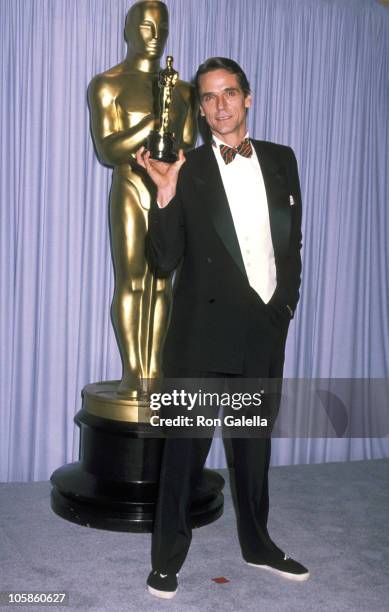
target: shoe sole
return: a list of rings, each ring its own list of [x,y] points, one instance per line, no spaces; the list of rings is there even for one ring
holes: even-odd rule
[[[279,570],[270,566],[266,565],[260,565],[248,562],[245,562],[249,565],[257,568],[266,570],[290,580],[297,581],[305,581],[309,579],[310,573],[309,572],[302,574],[293,574]]]
[[[164,591],[156,589],[150,586],[148,586],[148,591],[153,595],[157,597],[166,599],[170,599],[174,597],[177,591],[177,589],[174,591]]]

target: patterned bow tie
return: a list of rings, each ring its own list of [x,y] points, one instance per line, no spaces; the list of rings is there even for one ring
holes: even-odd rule
[[[237,154],[248,158],[252,156],[252,146],[250,142],[249,138],[245,138],[237,147],[231,147],[227,145],[221,144],[219,146],[221,155],[226,165],[227,164],[231,163],[235,158]],[[214,147],[217,144],[213,141]]]

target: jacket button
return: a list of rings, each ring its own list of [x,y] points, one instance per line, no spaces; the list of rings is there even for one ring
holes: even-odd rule
[[[215,302],[215,298],[212,298],[207,301],[210,303],[214,303]]]
[[[209,257],[207,257],[206,260],[206,262],[210,264],[211,262],[212,264],[212,259]]]

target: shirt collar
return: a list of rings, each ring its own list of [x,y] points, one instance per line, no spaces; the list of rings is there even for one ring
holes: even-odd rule
[[[212,138],[213,140],[216,144],[217,149],[219,150],[220,145],[229,146],[231,145],[229,145],[218,138],[213,134],[212,133]],[[247,138],[249,138],[249,132],[247,131],[244,137],[244,139]]]

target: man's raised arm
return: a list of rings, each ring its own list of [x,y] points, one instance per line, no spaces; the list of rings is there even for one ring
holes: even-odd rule
[[[178,176],[180,169],[185,162],[185,158],[182,150],[179,151],[179,159],[173,164],[169,164],[150,159],[150,153],[143,147],[136,152],[137,163],[145,169],[157,188],[157,196],[156,201],[152,199],[149,214],[149,224],[146,245],[147,258],[154,272],[159,276],[168,276],[177,267],[184,252],[185,244],[185,234],[181,202],[177,188]]]

